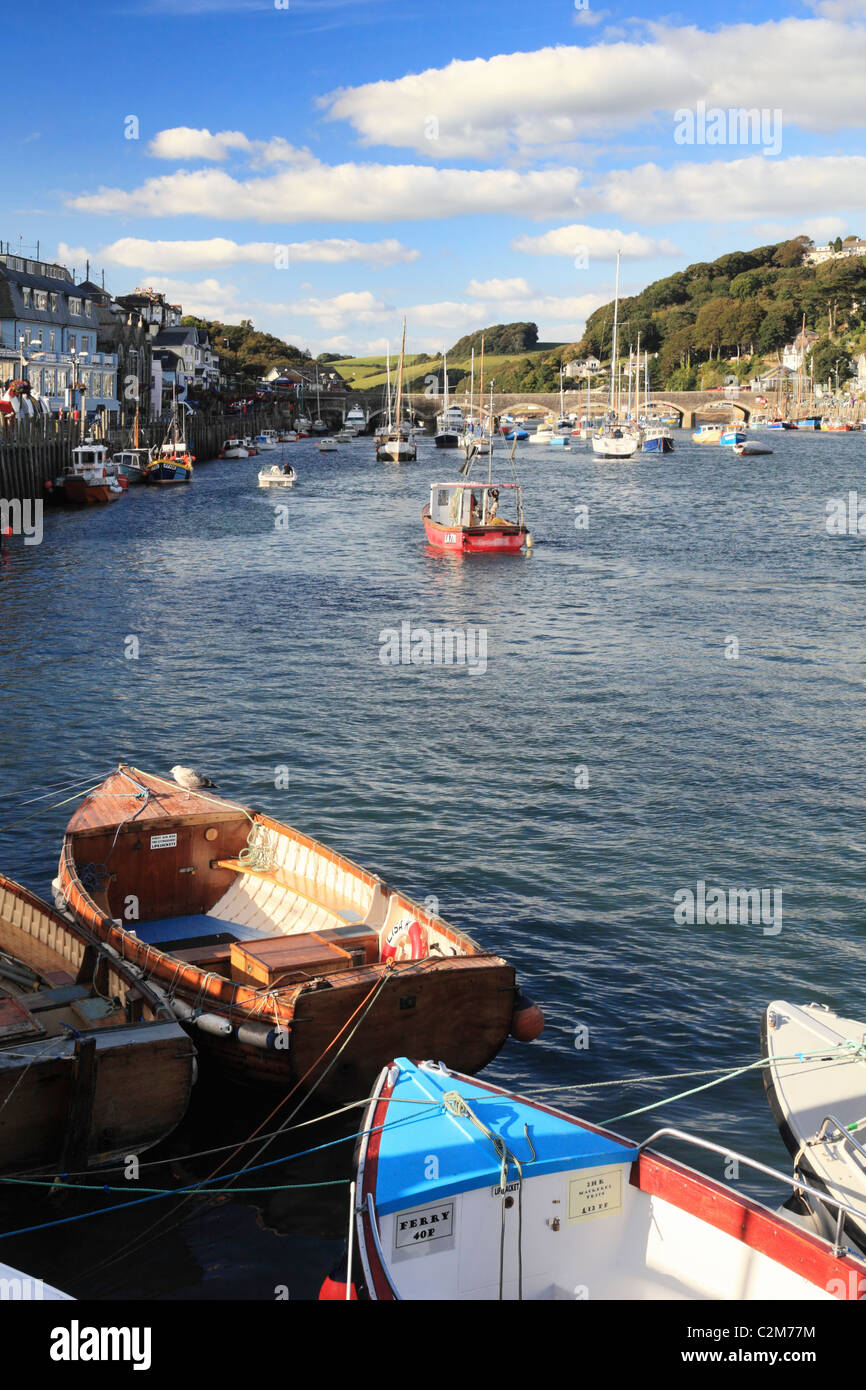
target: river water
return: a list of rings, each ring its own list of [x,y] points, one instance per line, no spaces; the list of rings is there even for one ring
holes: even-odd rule
[[[416,464],[378,464],[367,438],[320,456],[311,440],[284,447],[301,475],[296,490],[278,497],[255,486],[262,458],[201,464],[191,488],[131,491],[116,507],[46,512],[40,546],[12,538],[0,563],[3,826],[49,804],[17,801],[73,779],[98,781],[120,758],[161,773],[180,761],[203,769],[227,792],[313,834],[417,897],[437,896],[441,914],[511,961],[548,1018],[544,1037],[529,1047],[510,1041],[486,1075],[601,1122],[700,1084],[704,1077],[601,1087],[597,1084],[757,1061],[761,1013],[772,998],[819,1002],[863,1018],[865,839],[863,815],[866,538],[826,532],[826,503],[856,490],[865,472],[862,435],[760,434],[773,456],[741,460],[678,432],[672,455],[613,462],[524,445],[518,461],[535,548],[525,557],[446,556],[427,548],[419,513],[432,481],[455,476],[458,463],[423,439]],[[113,1192],[61,1200],[18,1195],[0,1230],[64,1220],[67,1224],[0,1242],[0,1256],[85,1297],[311,1298],[342,1247],[352,1143],[335,1142],[358,1126],[358,1112],[295,1132],[293,1148],[332,1147],[266,1171],[269,1186],[328,1181],[335,1187],[222,1195],[206,1206],[157,1202],[71,1223],[70,1215],[124,1199]],[[757,1073],[617,1123],[633,1138],[674,1123],[789,1169]],[[168,1187],[208,1175],[219,1160],[186,1156],[248,1134],[261,1114],[258,1100],[203,1085],[188,1119],[141,1181]],[[47,896],[69,805],[0,832],[0,869]],[[761,924],[679,924],[675,894],[708,886],[775,890],[782,910]],[[463,666],[383,664],[384,633],[407,622],[415,629],[471,629],[487,659]],[[721,1178],[721,1162],[689,1159]]]

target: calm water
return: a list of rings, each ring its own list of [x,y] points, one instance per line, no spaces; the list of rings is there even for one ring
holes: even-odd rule
[[[672,455],[615,463],[523,445],[520,467],[535,548],[528,558],[438,556],[426,547],[419,512],[432,480],[455,475],[457,462],[422,440],[417,464],[377,465],[369,439],[320,456],[310,442],[285,447],[302,476],[295,491],[277,497],[255,487],[261,458],[204,464],[189,489],[132,492],[115,508],[46,513],[43,545],[12,544],[0,568],[3,793],[103,775],[121,758],[160,772],[181,761],[202,768],[226,791],[305,829],[418,897],[438,895],[441,913],[511,960],[548,1017],[543,1039],[528,1048],[510,1042],[487,1075],[604,1121],[698,1082],[577,1090],[579,1084],[756,1061],[761,1012],[772,997],[820,1001],[863,1018],[866,722],[863,699],[866,539],[825,534],[825,505],[864,479],[864,436],[762,433],[772,457],[738,460],[719,447],[694,445],[683,431]],[[95,1269],[169,1210],[164,1202],[0,1243],[0,1255],[83,1295],[271,1298],[276,1284],[310,1297],[341,1248],[346,1191],[338,1188],[229,1197],[178,1213],[127,1259]],[[635,1137],[674,1122],[789,1168],[758,1079],[750,1076],[618,1125]],[[673,894],[697,883],[783,890],[782,932],[765,936],[759,926],[676,926]],[[245,1098],[202,1092],[151,1186],[206,1176],[217,1161],[181,1157],[250,1132]],[[381,630],[412,625],[486,628],[487,670],[382,665]],[[0,868],[48,894],[68,806],[0,835]],[[350,1171],[351,1143],[271,1171],[273,1185],[342,1179]],[[84,1208],[17,1197],[5,1228],[61,1218]],[[333,1122],[298,1132],[297,1149],[337,1138]],[[274,789],[275,767],[289,767],[289,790]],[[578,504],[589,506],[589,529],[575,529]],[[4,793],[1,824],[13,818],[17,803]],[[577,1026],[589,1027],[589,1048],[574,1048]],[[139,638],[139,659],[125,659],[127,637]],[[739,641],[739,659],[725,658],[729,637]],[[287,502],[288,530],[274,525]],[[590,785],[574,786],[581,765]]]

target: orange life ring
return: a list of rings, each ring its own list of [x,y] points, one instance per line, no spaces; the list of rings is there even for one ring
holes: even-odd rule
[[[418,921],[404,917],[382,934],[381,961],[415,961],[425,958],[428,953],[427,932]]]

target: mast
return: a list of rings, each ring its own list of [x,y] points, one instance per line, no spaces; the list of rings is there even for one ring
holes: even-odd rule
[[[469,423],[471,424],[474,408],[474,364],[475,350],[473,346],[471,350],[471,367],[470,390]]]
[[[561,361],[560,366],[560,420],[564,419],[564,402],[563,385],[564,365]]]
[[[483,408],[482,404],[484,396],[484,345],[485,341],[484,336],[482,333],[481,348],[480,379],[479,396],[479,417]],[[483,433],[483,422],[479,421],[482,426]]]
[[[447,354],[443,353],[444,394],[444,415],[447,417],[449,402],[448,376],[447,371]],[[446,421],[446,429],[447,427],[447,419]]]
[[[493,387],[494,383],[491,379],[490,388],[489,417],[488,467],[488,486],[492,481],[492,445],[493,423]]]
[[[406,329],[406,320],[404,316],[402,333],[401,350],[398,372],[398,378],[396,392],[396,404],[395,402],[397,429],[400,433],[402,426],[402,391],[405,347]]]
[[[387,404],[387,424],[389,433],[392,428],[392,408],[391,385],[390,362],[390,342],[386,347],[386,376],[387,382],[386,386]]]
[[[616,267],[615,298],[614,319],[613,323],[611,365],[611,382],[610,405],[611,410],[615,415],[615,385],[618,325],[618,300],[620,273],[621,252],[618,249]]]
[[[639,422],[640,416],[640,395],[641,373],[640,346],[640,333],[638,333],[635,360],[635,420]]]

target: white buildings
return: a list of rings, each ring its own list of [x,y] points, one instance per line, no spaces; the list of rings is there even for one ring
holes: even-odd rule
[[[854,236],[849,236],[842,241],[841,249],[836,249],[833,242],[815,247],[805,253],[804,262],[808,264],[820,264],[829,260],[847,258],[866,255],[866,241]]]
[[[13,252],[9,244],[0,243],[0,385],[17,378],[29,379],[32,391],[46,400],[52,413],[73,406],[73,389],[80,385],[86,411],[105,409],[114,415],[120,406],[117,396],[117,354],[97,351],[98,309],[88,284],[77,286],[66,267],[50,262]]]
[[[602,370],[602,363],[595,356],[590,356],[585,359],[576,359],[566,364],[564,371],[565,377],[571,380],[578,379],[584,379]]]

